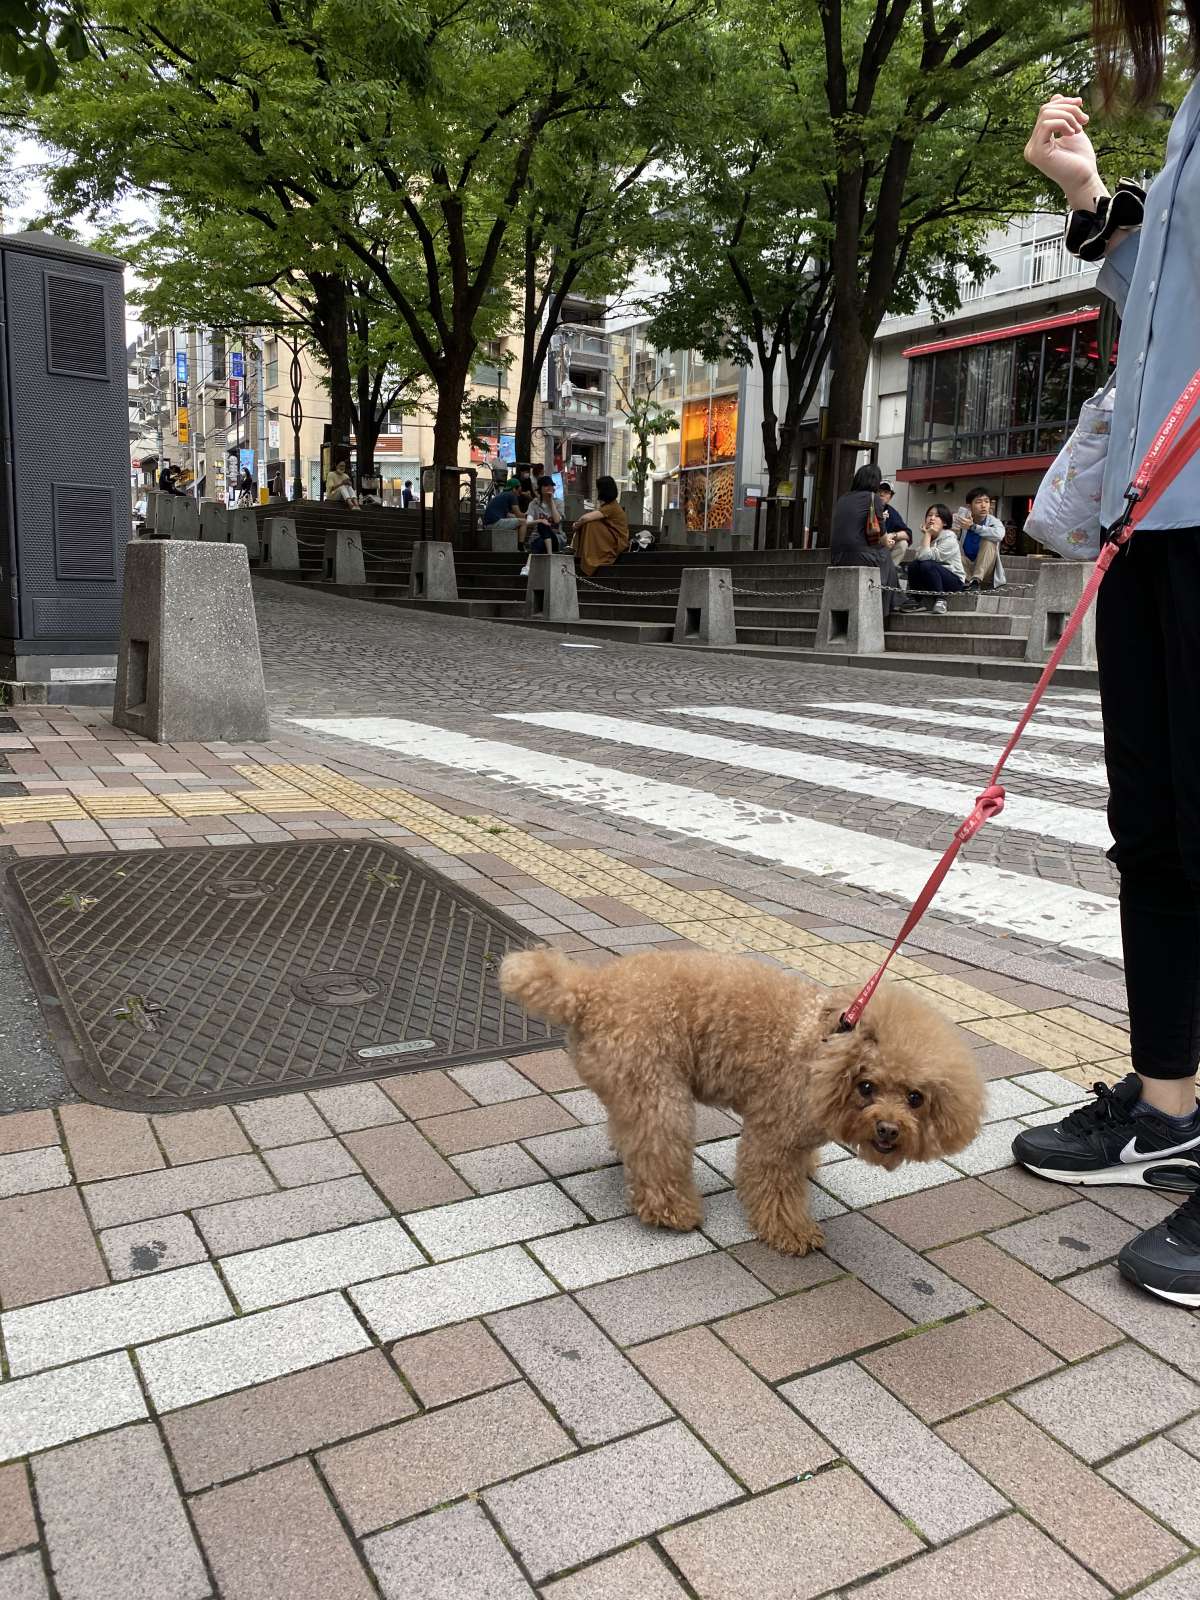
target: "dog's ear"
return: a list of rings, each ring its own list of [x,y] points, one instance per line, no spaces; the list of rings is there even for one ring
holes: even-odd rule
[[[836,1031],[842,1007],[835,1007],[828,1020],[830,1029],[808,1056],[805,1096],[805,1112],[819,1124],[830,1128],[844,1107],[853,1083],[859,1074],[861,1058],[861,1040],[857,1039],[853,1030],[842,1032]]]
[[[972,1063],[970,1068],[951,1079],[944,1079],[928,1088],[928,1111],[926,1124],[931,1145],[936,1147],[936,1154],[952,1154],[965,1148],[977,1135],[981,1124],[984,1101],[983,1082]]]

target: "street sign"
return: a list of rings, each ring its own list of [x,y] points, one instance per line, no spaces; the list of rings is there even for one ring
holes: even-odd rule
[[[242,379],[245,373],[244,354],[238,350],[230,353],[230,373],[232,378]]]
[[[241,379],[238,377],[230,377],[229,382],[229,407],[236,411],[240,404],[241,388]]]
[[[186,350],[179,350],[176,354],[176,379],[181,383],[186,384],[188,379],[188,356]]]
[[[178,437],[181,444],[187,444],[190,438],[189,429],[189,416],[186,408],[180,408],[177,414]]]
[[[177,381],[176,386],[176,403],[177,409],[186,409],[188,405],[188,386],[186,381]]]

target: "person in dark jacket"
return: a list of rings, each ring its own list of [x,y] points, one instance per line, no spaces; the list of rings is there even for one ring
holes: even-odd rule
[[[898,566],[903,563],[908,549],[912,546],[913,532],[893,503],[894,493],[893,486],[887,482],[881,482],[878,491],[879,498],[885,503],[885,514],[881,521],[883,532],[894,536],[893,559]]]
[[[833,508],[831,531],[831,565],[836,566],[874,566],[878,568],[881,582],[883,615],[917,609],[916,603],[906,598],[900,589],[898,572],[892,556],[896,536],[884,531],[883,524],[887,508],[878,492],[883,477],[877,465],[869,464],[858,469],[848,492],[839,497]]]

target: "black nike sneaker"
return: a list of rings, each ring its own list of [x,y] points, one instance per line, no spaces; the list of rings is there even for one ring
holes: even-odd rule
[[[1157,1296],[1183,1306],[1200,1308],[1200,1193],[1198,1189],[1175,1212],[1126,1244],[1118,1256],[1118,1267],[1124,1277]]]
[[[1031,1172],[1056,1181],[1086,1185],[1109,1184],[1137,1185],[1183,1193],[1200,1187],[1200,1121],[1193,1131],[1184,1134],[1167,1119],[1143,1111],[1133,1115],[1141,1093],[1141,1079],[1133,1072],[1113,1087],[1097,1082],[1093,1087],[1094,1101],[1075,1110],[1058,1123],[1027,1128],[1013,1140],[1013,1157]]]

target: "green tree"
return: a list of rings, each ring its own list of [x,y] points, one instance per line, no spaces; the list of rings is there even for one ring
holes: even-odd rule
[[[566,7],[551,0],[521,0],[499,20],[493,6],[478,0],[221,0],[200,11],[185,0],[94,0],[97,50],[65,75],[62,89],[38,119],[45,137],[67,154],[58,189],[83,200],[135,188],[189,195],[194,208],[223,206],[245,221],[279,233],[298,268],[312,252],[334,251],[337,263],[328,303],[352,280],[370,280],[394,312],[437,390],[433,451],[438,468],[456,468],[466,386],[478,340],[500,331],[510,308],[501,292],[520,269],[514,233],[537,153],[550,138],[605,117],[625,117],[638,102],[661,93],[697,45],[697,24],[709,0],[588,0]],[[440,532],[452,536],[457,497],[441,496]]]
[[[61,60],[77,61],[86,56],[88,48],[86,35],[76,6],[55,0],[6,0],[0,15],[0,76],[17,81],[29,92],[41,95],[52,89],[58,80]]]
[[[1086,84],[1091,75],[1090,8],[1078,0],[1048,7],[1036,0],[820,0],[815,13],[794,13],[794,26],[778,29],[778,59],[794,89],[796,117],[816,141],[823,190],[818,210],[832,269],[832,358],[826,430],[833,439],[858,436],[870,348],[886,313],[913,308],[922,296],[942,310],[957,303],[959,268],[978,278],[986,273],[982,239],[988,226],[1039,207],[1045,187],[1021,155],[1038,104],[1058,89]],[[1156,161],[1161,131],[1143,122],[1115,129],[1114,149],[1137,170]],[[836,485],[826,476],[820,516],[825,527]]]
[[[640,384],[634,376],[627,387],[614,373],[614,383],[620,394],[619,412],[627,421],[635,441],[635,449],[627,465],[634,491],[643,501],[652,465],[652,441],[673,432],[678,427],[678,418],[675,412],[663,406],[655,397],[667,374],[661,371],[657,377],[649,372]]]

